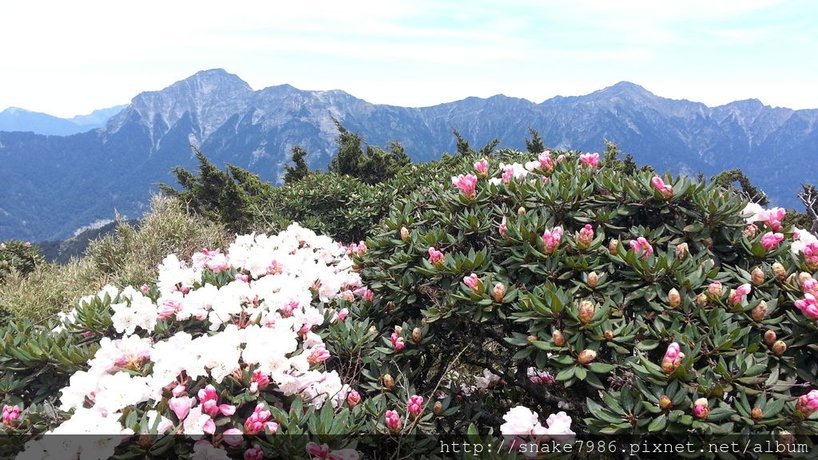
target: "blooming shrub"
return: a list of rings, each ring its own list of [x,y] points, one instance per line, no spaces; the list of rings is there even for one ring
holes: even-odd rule
[[[815,237],[804,230],[782,227],[783,210],[747,205],[736,192],[686,178],[659,177],[645,170],[631,174],[602,166],[597,155],[566,153],[558,156],[545,152],[533,160],[525,154],[501,154],[499,158],[481,159],[471,168],[455,172],[450,187],[413,194],[395,203],[379,234],[365,242],[369,250],[355,260],[376,298],[370,315],[374,320],[426,324],[428,341],[417,349],[424,369],[412,383],[420,394],[435,383],[435,373],[456,354],[461,361],[498,378],[496,384],[454,389],[463,413],[487,426],[521,427],[521,436],[544,431],[541,416],[521,416],[524,406],[534,414],[564,413],[576,433],[619,434],[667,433],[685,441],[709,434],[776,433],[785,430],[798,434],[818,433],[810,403],[797,401],[818,386],[815,342],[818,337],[815,270]],[[405,238],[395,237],[403,227]]]
[[[294,458],[333,452],[346,458],[358,458],[358,450],[367,451],[367,444],[349,439],[348,434],[394,435],[436,431],[431,420],[436,417],[425,398],[390,377],[391,382],[370,370],[385,366],[386,357],[403,351],[407,341],[422,342],[423,329],[417,328],[405,339],[400,326],[393,327],[394,350],[377,346],[383,337],[360,313],[372,304],[372,292],[362,285],[359,274],[352,270],[347,252],[367,250],[364,244],[347,248],[294,224],[277,236],[247,235],[237,237],[226,251],[204,250],[194,254],[189,264],[170,254],[160,264],[156,283],[137,288],[108,286],[96,295],[84,298],[78,307],[62,315],[53,331],[37,331],[33,340],[13,334],[10,325],[0,349],[5,392],[3,430],[8,434],[105,434],[105,438],[47,437],[25,444],[24,458],[47,458],[92,449],[104,458],[116,452],[144,455],[194,454],[239,457],[278,456]],[[72,371],[48,375],[37,369],[68,363]],[[384,442],[372,438],[368,450],[381,448]],[[398,358],[390,369],[396,376],[402,373]],[[176,436],[142,438],[142,434]]]

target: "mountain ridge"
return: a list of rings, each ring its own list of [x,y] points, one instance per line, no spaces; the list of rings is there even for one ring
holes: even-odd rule
[[[0,132],[0,161],[11,166],[0,171],[0,199],[0,238],[60,239],[90,222],[111,217],[115,208],[129,217],[139,217],[155,182],[176,183],[168,171],[175,166],[195,167],[190,145],[195,145],[219,166],[229,163],[253,171],[266,180],[279,181],[293,145],[299,144],[309,152],[307,160],[312,168],[325,168],[335,151],[336,119],[374,146],[400,140],[414,161],[428,161],[455,150],[454,128],[476,147],[498,137],[505,147],[521,148],[530,128],[538,129],[548,147],[589,151],[602,150],[605,138],[614,142],[642,163],[650,164],[660,171],[710,174],[739,167],[779,204],[796,207],[795,193],[800,182],[816,182],[815,175],[798,166],[818,159],[818,110],[774,108],[752,99],[711,107],[699,102],[661,98],[638,84],[623,81],[583,96],[556,96],[539,103],[507,96],[472,97],[427,107],[406,107],[370,103],[341,90],[307,91],[285,83],[254,90],[236,75],[219,68],[202,71],[157,91],[143,91],[99,129],[64,137]],[[17,204],[28,199],[30,208]]]

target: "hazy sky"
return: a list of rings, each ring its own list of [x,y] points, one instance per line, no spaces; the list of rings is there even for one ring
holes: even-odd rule
[[[431,105],[472,96],[485,97],[500,93],[539,102],[553,96],[585,94],[623,80],[633,81],[662,96],[717,105],[740,99],[758,98],[768,105],[818,109],[818,2],[810,0],[567,1],[511,0],[458,2],[441,0],[385,1],[155,1],[29,1],[3,2],[0,8],[0,111],[10,105],[66,117],[127,102],[141,91],[158,90],[203,69],[222,68],[241,77],[255,89],[285,83],[307,90],[341,89],[371,102],[413,106]]]

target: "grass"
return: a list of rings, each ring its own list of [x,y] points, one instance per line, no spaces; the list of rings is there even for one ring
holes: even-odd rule
[[[122,287],[129,285],[138,286],[151,280],[156,276],[156,267],[166,255],[175,253],[182,259],[188,258],[195,252],[204,248],[223,248],[233,237],[221,226],[205,219],[187,214],[182,203],[176,199],[159,196],[154,196],[151,201],[151,210],[145,216],[138,230],[126,224],[119,224],[115,235],[108,235],[92,242],[83,258],[75,259],[64,265],[43,264],[27,275],[12,272],[0,286],[0,311],[16,319],[29,319],[40,322],[52,317],[58,312],[71,309],[82,296],[94,293],[107,283]]]

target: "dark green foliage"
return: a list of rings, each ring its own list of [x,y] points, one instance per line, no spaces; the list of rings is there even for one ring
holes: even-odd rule
[[[408,165],[411,161],[401,145],[396,140],[391,143],[388,152],[376,146],[367,145],[365,155],[362,145],[362,139],[360,135],[349,131],[341,125],[339,121],[335,120],[340,135],[335,139],[338,145],[338,151],[331,161],[329,168],[329,172],[339,175],[346,175],[357,178],[366,183],[371,184],[382,182],[394,176],[401,167]]]
[[[45,262],[40,252],[40,248],[28,242],[14,240],[11,240],[0,243],[0,282],[9,273],[13,270],[25,275],[33,271],[39,265]]]
[[[257,176],[234,166],[228,165],[228,172],[222,171],[212,164],[199,150],[194,149],[199,163],[199,172],[198,176],[182,168],[174,168],[173,172],[184,190],[180,191],[161,183],[160,188],[165,194],[179,198],[186,205],[188,209],[213,221],[222,223],[232,230],[238,232],[250,231],[254,224],[254,207],[258,205],[258,201],[266,198],[273,189],[272,185],[261,181]]]
[[[765,193],[754,186],[742,171],[738,169],[733,169],[722,172],[712,178],[713,183],[725,187],[731,186],[735,183],[739,183],[739,189],[744,199],[757,203],[763,206],[767,205],[769,201]]]
[[[529,132],[531,135],[531,139],[526,138],[525,140],[526,150],[530,153],[538,154],[543,152],[547,149],[538,131],[533,128],[529,128]]]
[[[474,416],[498,420],[511,405],[523,404],[545,415],[565,408],[577,424],[575,431],[608,434],[662,432],[681,441],[690,439],[689,429],[701,433],[747,433],[781,428],[815,433],[818,425],[795,414],[792,400],[818,385],[818,356],[813,345],[818,339],[818,325],[792,306],[803,294],[797,280],[787,279],[788,274],[810,270],[785,244],[768,252],[760,244],[763,231],[747,236],[742,210],[747,201],[731,187],[664,176],[674,191],[668,200],[651,187],[652,172],[641,170],[631,174],[614,168],[593,169],[580,164],[570,151],[545,182],[536,175],[496,186],[481,178],[473,200],[448,183],[413,194],[394,203],[380,233],[367,241],[368,251],[359,261],[364,281],[376,292],[375,306],[369,317],[383,324],[427,324],[429,344],[419,357],[428,371],[411,382],[421,392],[429,390],[434,372],[463,349],[462,361],[501,376],[508,385],[467,401],[476,408]],[[662,370],[662,358],[671,342],[678,343],[686,357],[670,373]],[[729,300],[731,290],[750,282],[755,268],[765,275],[738,304]],[[555,253],[546,253],[542,234],[558,226],[565,232]],[[535,385],[526,377],[529,367],[551,372],[556,384]],[[489,177],[499,177],[498,162],[530,160],[502,151],[491,160]],[[706,420],[692,416],[693,403],[707,397],[711,410]],[[656,252],[643,258],[628,243],[644,237]],[[788,348],[776,354],[762,337],[771,330]],[[434,266],[429,262],[429,247],[442,251],[446,260]],[[594,238],[581,245],[579,231],[589,224]],[[776,279],[771,268],[775,261],[783,264],[787,273]],[[723,283],[721,294],[705,295],[712,281]],[[473,290],[463,280],[473,272],[481,281]],[[659,408],[660,396],[670,395],[673,408]],[[587,301],[594,307],[590,315],[579,314],[579,306]],[[675,288],[680,294],[679,305],[672,305],[669,294]],[[749,416],[753,406],[763,409],[760,419]],[[565,343],[552,338],[556,330],[565,337]],[[497,283],[505,288],[499,298],[494,290]],[[755,315],[763,301],[767,314]],[[409,231],[406,239],[399,237],[403,226]],[[504,236],[498,229],[505,222]]]
[[[302,179],[308,175],[310,171],[305,159],[307,152],[300,146],[296,145],[291,150],[294,166],[287,165],[285,174],[283,178],[285,183],[291,183]]]

